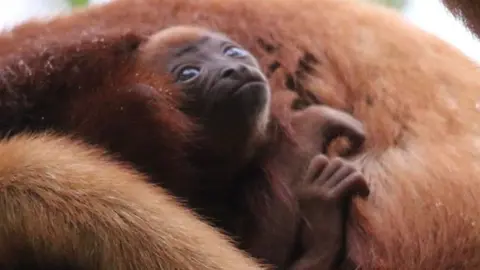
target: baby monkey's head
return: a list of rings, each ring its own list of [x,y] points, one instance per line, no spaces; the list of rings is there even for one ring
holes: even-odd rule
[[[186,100],[181,109],[188,114],[199,119],[205,128],[208,136],[215,139],[217,144],[223,141],[233,144],[245,144],[250,145],[265,133],[269,119],[271,94],[268,82],[261,70],[257,61],[253,55],[238,44],[222,34],[198,27],[188,26],[175,26],[160,31],[151,36],[147,42],[140,47],[139,60],[145,65],[162,74],[169,74],[175,86],[179,87],[186,94]]]

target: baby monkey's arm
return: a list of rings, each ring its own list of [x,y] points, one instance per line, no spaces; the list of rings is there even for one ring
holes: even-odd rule
[[[325,156],[321,154],[313,158],[308,168],[303,184],[296,189],[296,193],[299,203],[300,211],[303,218],[303,222],[300,227],[300,242],[303,252],[302,256],[296,261],[290,269],[295,270],[310,270],[332,269],[337,260],[345,238],[344,231],[348,204],[352,196],[357,195],[364,197],[368,196],[369,192],[369,188],[362,174],[356,170],[353,166],[340,158],[329,159]]]

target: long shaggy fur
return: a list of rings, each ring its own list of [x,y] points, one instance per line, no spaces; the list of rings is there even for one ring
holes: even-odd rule
[[[57,59],[69,58],[65,51],[55,49],[66,44],[83,51],[82,42],[104,37],[118,37],[132,31],[139,35],[148,34],[163,27],[179,24],[197,24],[224,32],[256,55],[269,76],[273,89],[288,89],[299,92],[306,102],[322,102],[351,112],[365,123],[368,133],[367,150],[360,164],[372,186],[371,196],[367,202],[357,201],[353,207],[349,229],[349,258],[365,269],[475,269],[480,267],[480,213],[478,194],[480,190],[479,168],[480,144],[478,137],[480,116],[476,108],[479,97],[480,84],[478,67],[454,48],[406,23],[392,11],[351,0],[136,0],[118,0],[106,5],[92,8],[46,22],[30,22],[0,36],[0,77],[6,86],[18,80],[27,79],[35,86],[43,84],[36,77],[48,71],[48,61],[39,57],[46,49]],[[14,76],[3,79],[12,69]]]
[[[129,168],[104,156],[101,151],[67,138],[46,134],[37,136],[21,135],[0,142],[0,221],[0,268],[5,269],[117,269],[121,270],[136,269],[196,269],[212,270],[229,269],[261,269],[252,260],[235,249],[227,239],[201,221],[161,188],[145,185],[147,179]]]

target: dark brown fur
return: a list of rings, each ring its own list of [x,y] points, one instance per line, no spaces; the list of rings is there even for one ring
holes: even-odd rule
[[[478,179],[479,169],[476,165],[480,152],[478,145],[479,115],[476,108],[480,86],[478,67],[455,49],[406,23],[392,11],[351,0],[227,0],[118,0],[101,7],[95,7],[46,22],[28,22],[0,36],[0,73],[4,89],[19,90],[13,86],[28,81],[30,90],[46,89],[54,91],[75,89],[64,85],[66,75],[61,72],[55,83],[42,83],[49,68],[60,69],[62,65],[47,65],[55,62],[39,56],[48,51],[55,61],[70,61],[70,55],[77,50],[82,51],[88,47],[81,43],[95,41],[99,44],[120,37],[132,30],[137,34],[149,34],[169,25],[182,24],[198,24],[225,33],[258,56],[261,65],[267,72],[273,89],[288,88],[299,92],[302,97],[294,106],[305,106],[312,102],[323,102],[334,107],[348,110],[367,127],[366,155],[358,164],[372,185],[372,193],[368,201],[355,201],[348,226],[347,245],[348,257],[364,269],[475,269],[480,267],[480,231],[478,227],[480,212],[478,206],[480,187]],[[84,73],[75,80],[85,78]]]

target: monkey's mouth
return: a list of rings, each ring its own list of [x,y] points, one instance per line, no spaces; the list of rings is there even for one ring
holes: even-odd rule
[[[234,95],[242,93],[242,92],[255,90],[262,89],[269,89],[266,87],[267,83],[263,80],[253,80],[243,84],[236,88],[233,92]]]

